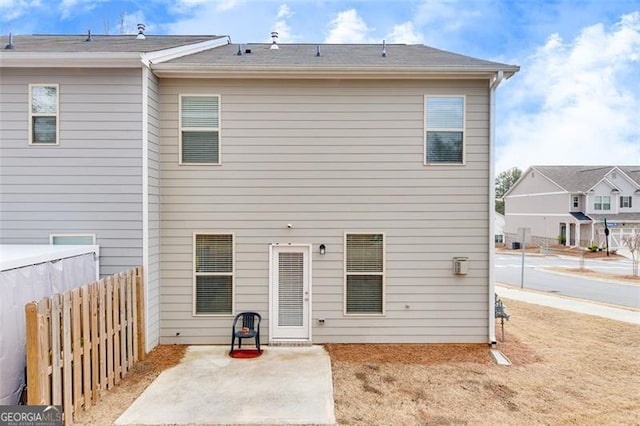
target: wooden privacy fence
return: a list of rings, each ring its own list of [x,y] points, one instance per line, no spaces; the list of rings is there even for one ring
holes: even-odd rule
[[[99,398],[102,392],[117,385],[137,361],[142,360],[145,354],[144,329],[144,286],[142,268],[138,267],[122,273],[107,277],[88,285],[30,303],[25,306],[26,320],[27,390],[28,405],[63,405],[65,424],[72,424],[73,413],[78,413],[81,407],[88,408]]]

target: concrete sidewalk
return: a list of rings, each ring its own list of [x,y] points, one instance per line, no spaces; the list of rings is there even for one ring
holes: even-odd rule
[[[335,424],[332,378],[330,358],[322,346],[301,347],[275,347],[263,346],[265,352],[260,358],[246,359],[233,359],[228,356],[229,347],[225,346],[190,346],[183,360],[176,366],[162,373],[116,421],[116,425],[145,424],[293,424]]]
[[[592,315],[635,324],[640,324],[640,309],[634,309],[610,305],[564,296],[552,294],[534,290],[522,289],[502,283],[496,283],[495,291],[501,297],[570,311],[579,313]]]

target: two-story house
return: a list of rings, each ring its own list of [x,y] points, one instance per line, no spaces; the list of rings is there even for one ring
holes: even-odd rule
[[[505,195],[505,233],[508,241],[521,241],[519,229],[529,228],[534,243],[543,246],[558,244],[586,247],[592,244],[605,246],[605,218],[610,232],[609,247],[618,248],[623,246],[623,237],[633,232],[640,232],[640,166],[531,166]]]
[[[515,74],[519,67],[462,56],[421,45],[230,44],[225,36],[21,36],[1,40],[12,47],[0,52],[1,144],[0,192],[1,200],[0,243],[47,243],[55,238],[94,242],[100,246],[103,275],[142,263],[147,277],[147,340],[149,347],[162,343],[228,343],[233,314],[247,309],[262,312],[268,342],[495,342],[493,314],[493,131],[495,124],[495,91],[502,80]]]

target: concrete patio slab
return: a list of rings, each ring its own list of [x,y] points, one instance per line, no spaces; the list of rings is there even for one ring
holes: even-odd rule
[[[264,347],[264,353],[261,357],[249,359],[233,359],[228,356],[228,346],[190,346],[183,360],[176,366],[162,373],[116,421],[116,425],[146,424],[316,424],[320,425],[335,424],[333,393],[330,358],[322,346],[300,347]]]

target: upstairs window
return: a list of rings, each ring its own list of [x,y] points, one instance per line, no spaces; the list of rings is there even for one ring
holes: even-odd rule
[[[579,206],[579,197],[577,196],[573,196],[572,199],[572,204],[573,208],[578,208]]]
[[[180,164],[220,164],[220,129],[219,125],[220,109],[219,96],[208,95],[204,96],[194,95],[180,95]]]
[[[96,234],[50,234],[50,245],[96,245]]]
[[[632,206],[632,197],[630,196],[621,196],[620,199],[620,207],[623,208],[631,208]]]
[[[231,315],[233,310],[233,273],[234,267],[233,234],[195,234],[194,239],[194,255],[195,297],[194,315]]]
[[[426,153],[425,164],[464,164],[465,114],[465,98],[461,96],[426,96],[425,101],[426,116],[425,120],[426,126]]]
[[[345,260],[346,282],[346,314],[384,314],[384,234],[346,234]]]
[[[29,144],[36,145],[58,145],[58,134],[59,85],[55,84],[33,84],[29,86]]]
[[[609,196],[595,196],[594,209],[594,210],[598,210],[607,211],[611,209],[611,197]]]

